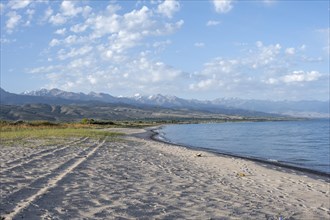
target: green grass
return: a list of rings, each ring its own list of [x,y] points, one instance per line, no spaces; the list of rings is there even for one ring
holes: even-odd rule
[[[12,139],[35,138],[43,138],[56,137],[60,138],[62,137],[66,138],[71,137],[86,137],[99,138],[112,137],[120,135],[121,134],[117,133],[109,132],[97,129],[85,128],[41,128],[43,129],[38,128],[32,129],[34,128],[27,128],[25,129],[16,129],[3,131],[2,130],[0,135],[1,139]]]
[[[4,125],[0,126],[0,146],[12,146],[35,147],[45,145],[59,144],[76,138],[85,137],[100,139],[106,138],[109,141],[114,140],[123,134],[112,132],[110,132],[90,126],[83,127],[74,125],[65,125],[61,124],[57,125],[46,125],[44,124],[39,126],[31,125]]]

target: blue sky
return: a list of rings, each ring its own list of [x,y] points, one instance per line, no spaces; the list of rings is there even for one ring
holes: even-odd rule
[[[211,99],[226,97],[235,97],[247,99],[296,100],[308,99],[329,100],[329,1],[297,1],[269,0],[247,1],[243,0],[189,1],[162,0],[142,1],[99,1],[9,0],[1,0],[1,87],[11,92],[17,93],[45,88],[57,88],[70,91],[87,93],[91,91],[109,93],[116,96],[132,96],[136,94],[147,95],[160,93],[184,98]]]

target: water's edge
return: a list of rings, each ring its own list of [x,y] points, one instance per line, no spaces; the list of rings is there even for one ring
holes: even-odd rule
[[[268,168],[290,173],[297,171],[302,173],[299,175],[305,175],[310,177],[314,179],[321,179],[325,181],[330,183],[330,174],[319,171],[306,168],[299,167],[274,161],[265,160],[256,158],[247,157],[220,152],[215,150],[199,147],[190,146],[179,144],[172,143],[168,141],[158,138],[159,134],[158,130],[159,130],[164,126],[156,126],[158,127],[145,128],[146,132],[139,135],[134,135],[137,137],[152,140],[157,142],[164,143],[174,146],[184,147],[184,148],[202,151],[206,152],[211,153],[217,156],[221,156],[237,158],[252,161],[264,166]]]

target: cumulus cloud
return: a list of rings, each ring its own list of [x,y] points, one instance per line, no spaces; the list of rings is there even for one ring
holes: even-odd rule
[[[60,13],[58,13],[55,15],[50,16],[49,21],[51,23],[54,25],[61,25],[67,22],[67,18]]]
[[[53,33],[60,35],[65,35],[66,31],[66,28],[61,28],[63,29],[58,29]]]
[[[84,46],[80,48],[76,49],[77,48],[74,48],[69,51],[61,50],[59,51],[59,55],[58,55],[60,60],[64,60],[66,59],[75,57],[84,55],[90,52],[93,48],[91,46],[85,45],[87,46]]]
[[[14,29],[19,23],[22,17],[14,11],[11,11],[7,13],[7,15],[8,19],[6,23],[6,27],[8,32],[11,33]]]
[[[60,41],[57,39],[52,39],[50,43],[49,44],[50,47],[52,47],[56,46],[60,44]]]
[[[124,24],[128,30],[134,30],[142,28],[146,28],[150,27],[152,23],[150,19],[152,11],[151,13],[150,9],[146,6],[144,6],[139,10],[134,10],[125,14],[124,13],[123,20]]]
[[[48,21],[48,19],[52,16],[54,11],[53,10],[51,7],[48,7],[44,12],[44,17],[43,15],[42,21]]]
[[[158,12],[163,15],[169,18],[172,18],[174,14],[180,10],[180,3],[178,1],[174,0],[166,0],[159,4],[158,7]]]
[[[65,0],[61,2],[60,9],[54,16],[53,14],[53,10],[49,7],[45,12],[44,20],[48,20],[51,24],[56,25],[62,25],[69,21],[69,20],[81,15],[85,18],[86,17],[91,13],[92,9],[90,6],[81,7],[77,6],[78,2],[74,1]]]
[[[77,7],[76,9],[75,4],[75,2],[73,1],[64,1],[62,2],[60,7],[62,12],[64,16],[66,16],[70,17],[75,16],[80,13],[81,13],[83,9],[81,7]]]
[[[163,41],[158,41],[152,44],[154,45],[151,45],[155,48],[162,48],[166,47],[166,46],[171,44],[173,42],[170,40],[167,40]]]
[[[289,48],[286,48],[285,53],[288,55],[294,55],[295,53],[295,48],[291,48],[293,47]]]
[[[5,8],[5,5],[2,3],[0,3],[0,14],[2,15],[3,12]]]
[[[316,81],[320,79],[323,75],[317,71],[306,71],[300,70],[298,71],[292,71],[291,73],[281,76],[280,76],[277,78],[270,78],[264,81],[267,84],[273,84],[273,85],[282,83],[289,84],[299,83]]]
[[[279,61],[275,58],[280,54],[282,48],[280,44],[273,44],[266,46],[265,47],[261,41],[258,41],[256,42],[257,50],[252,53],[251,52],[252,59],[246,59],[246,62],[250,63],[251,67],[255,69],[265,66],[269,65],[274,62],[275,62]]]
[[[216,81],[218,80],[212,79],[205,79],[207,80],[202,80],[195,84],[191,84],[189,85],[189,89],[194,90],[208,90],[216,84],[218,83],[220,86],[220,83]]]
[[[266,98],[274,89],[280,91],[285,91],[289,94],[291,90],[289,88],[295,87],[295,92],[300,91],[305,92],[309,89],[312,83],[322,83],[325,75],[316,70],[310,71],[294,70],[298,62],[307,62],[300,59],[302,54],[298,54],[299,47],[297,48],[292,47],[284,48],[279,44],[272,44],[266,45],[262,42],[258,40],[253,47],[248,49],[246,53],[241,56],[234,59],[218,57],[211,60],[205,64],[202,70],[191,75],[190,79],[189,88],[193,92],[204,92],[206,93],[217,92],[231,96],[251,96],[260,97],[261,92]],[[285,55],[290,54],[290,59]],[[300,90],[304,87],[304,91]]]
[[[161,92],[160,89],[164,92],[177,89],[175,84],[173,82],[177,81],[182,82],[183,72],[158,61],[153,61],[148,57],[142,55],[122,65],[109,65],[93,58],[93,56],[77,56],[70,62],[66,65],[60,65],[48,67],[41,67],[30,70],[31,73],[42,73],[49,82],[48,86],[55,87],[62,89],[74,89],[79,91],[83,88],[88,90],[92,90],[92,88],[106,88],[120,90],[124,88],[130,88],[131,90],[124,89],[123,92],[137,91],[143,93],[150,93]],[[76,54],[79,52],[74,50],[68,53]],[[87,47],[85,51],[89,50]]]
[[[90,14],[86,19],[83,15],[85,7],[79,7],[78,3],[63,1],[58,12],[49,7],[46,12],[49,22],[55,25],[60,25],[66,23],[65,27],[61,27],[54,31],[55,37],[49,42],[48,55],[49,64],[52,68],[35,68],[29,72],[43,72],[45,77],[50,82],[48,86],[66,89],[88,90],[88,88],[114,88],[118,90],[128,87],[137,91],[155,91],[160,88],[170,88],[174,91],[177,84],[172,82],[181,81],[183,72],[158,60],[152,56],[164,49],[167,45],[171,44],[171,40],[164,40],[164,36],[174,33],[185,24],[183,20],[168,21],[168,18],[173,18],[174,14],[179,8],[178,2],[169,1],[155,4],[150,8],[144,5],[128,11],[122,11],[118,5],[111,3],[104,9]],[[164,13],[161,17],[159,13]]]
[[[107,8],[107,11],[111,10],[111,13],[102,13],[89,17],[84,24],[80,24],[72,27],[71,30],[76,32],[85,30],[88,28],[92,31],[89,36],[91,40],[107,37],[109,43],[98,47],[101,55],[105,59],[123,60],[123,55],[126,51],[139,45],[146,37],[155,36],[161,36],[173,33],[183,25],[183,21],[181,20],[174,23],[161,23],[154,19],[154,13],[148,7],[144,6],[139,9],[135,9],[122,15],[116,13],[118,9],[117,7],[110,4]]]
[[[216,12],[219,13],[227,13],[232,10],[233,7],[232,2],[234,1],[230,0],[213,0],[213,4]]]
[[[306,72],[301,70],[299,71],[293,71],[293,73],[291,74],[286,75],[281,78],[283,82],[287,83],[304,82],[309,82],[317,80],[322,76],[318,71],[314,71]]]
[[[214,20],[209,20],[206,24],[206,26],[216,26],[220,24],[222,22]]]
[[[70,28],[71,31],[77,33],[84,32],[88,27],[88,25],[84,24],[77,24],[73,26]]]
[[[31,2],[31,0],[11,0],[8,4],[10,8],[15,10],[20,9],[22,9],[28,6]]]
[[[277,1],[278,0],[263,0],[263,3],[268,6],[274,5]]]
[[[205,46],[205,43],[201,42],[197,42],[193,45],[196,47],[199,47],[200,48]]]
[[[16,39],[12,39],[6,38],[1,37],[0,39],[0,43],[3,44],[8,44],[16,41]]]

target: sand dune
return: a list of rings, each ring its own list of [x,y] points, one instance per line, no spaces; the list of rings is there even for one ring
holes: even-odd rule
[[[4,148],[0,147],[1,165],[1,215],[7,219],[79,219],[268,219],[330,219],[329,180],[316,176],[308,176],[298,171],[282,170],[276,170],[251,161],[202,152],[131,136],[125,136],[122,141],[112,142],[105,140],[82,139],[72,140],[64,145],[24,149],[18,146]],[[121,129],[121,132],[136,133],[144,130],[129,130]]]

